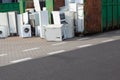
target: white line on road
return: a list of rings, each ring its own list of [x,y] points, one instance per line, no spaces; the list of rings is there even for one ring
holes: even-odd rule
[[[110,39],[102,41],[102,43],[110,42],[116,40],[114,39]]]
[[[118,33],[116,34],[120,33],[120,31],[116,31],[115,33]]]
[[[106,34],[102,34],[99,36],[97,37],[102,37],[106,36]]]
[[[0,54],[0,57],[7,56],[7,54]]]
[[[37,47],[35,48],[34,48],[23,50],[23,52],[31,51],[40,49],[41,48]]]
[[[61,51],[57,51],[48,53],[48,55],[52,55],[65,52],[65,50],[59,50]]]
[[[83,48],[88,47],[94,45],[92,44],[85,44],[87,45],[76,46],[79,48]]]
[[[18,60],[10,61],[10,63],[17,63],[29,60],[33,59],[30,57],[21,59]]]
[[[90,38],[80,38],[82,39],[77,39],[81,41],[84,40],[88,40]]]
[[[62,43],[51,44],[54,46],[63,45],[61,44],[66,44],[68,42],[60,42]]]

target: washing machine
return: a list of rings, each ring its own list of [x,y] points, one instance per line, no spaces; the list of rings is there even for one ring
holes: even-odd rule
[[[21,26],[21,33],[20,37],[26,38],[27,37],[31,37],[31,26],[28,24]]]
[[[0,26],[0,38],[6,38],[8,34],[7,33],[7,28],[4,26]]]
[[[5,26],[7,30],[7,35],[10,36],[10,33],[9,29],[10,31],[9,27],[8,16],[8,14],[6,12],[4,13],[0,13],[0,26]]]

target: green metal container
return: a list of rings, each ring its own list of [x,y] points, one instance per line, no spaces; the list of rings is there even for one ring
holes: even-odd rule
[[[120,28],[120,0],[118,0],[118,22]]]
[[[20,12],[20,8],[19,10],[20,6],[19,8],[19,3],[1,3],[0,6],[0,12],[5,12],[12,11],[16,11]]]
[[[102,0],[102,25],[103,31],[111,30],[114,29],[119,28],[120,22],[120,0]]]
[[[25,0],[20,0],[20,2],[12,3],[0,3],[0,12],[5,12],[14,11],[18,11],[16,12],[21,13],[25,12],[25,8],[26,8],[25,4]]]

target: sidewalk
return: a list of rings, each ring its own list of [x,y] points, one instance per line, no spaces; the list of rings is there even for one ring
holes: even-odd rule
[[[74,50],[78,48],[82,48],[95,45],[104,43],[120,39],[120,30],[116,30],[118,31],[112,31],[104,33],[94,35],[90,36],[80,37],[76,37],[72,39],[66,40],[62,42],[47,42],[46,40],[38,38],[32,37],[34,38],[25,38],[25,39],[17,37],[11,37],[4,39],[0,39],[0,66],[3,66],[15,63],[20,62],[31,59],[34,59],[47,56],[57,54],[63,52]]]

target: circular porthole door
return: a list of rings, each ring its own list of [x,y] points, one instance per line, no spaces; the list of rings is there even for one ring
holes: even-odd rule
[[[4,32],[0,31],[0,35],[1,34]]]
[[[26,33],[30,32],[29,31],[29,28],[25,28],[24,31]]]

